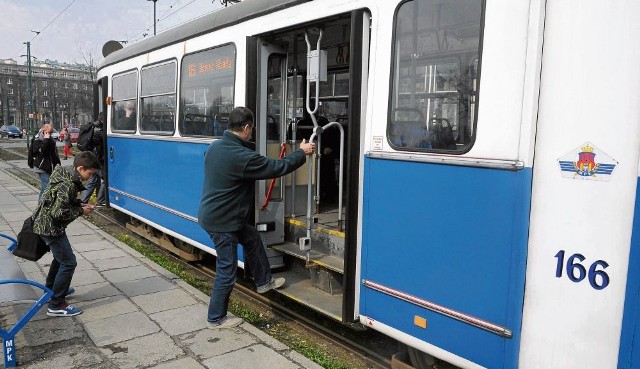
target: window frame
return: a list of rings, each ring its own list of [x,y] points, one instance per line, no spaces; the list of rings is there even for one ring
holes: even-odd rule
[[[109,125],[111,132],[127,134],[134,134],[138,131],[138,127],[139,109],[138,110],[139,102],[140,72],[136,67],[131,69],[127,70],[111,76],[111,94],[112,98],[111,107],[111,113],[112,118]],[[113,125],[113,121],[116,113],[115,108],[117,102],[122,101],[128,101],[131,99],[122,99],[118,100],[113,92],[114,90],[114,80],[115,78],[124,76],[128,74],[132,74],[134,73],[136,74],[135,87],[135,91],[136,91],[134,99],[136,107],[136,128],[133,130],[128,130],[114,129]]]
[[[180,95],[178,100],[180,116],[179,114],[177,125],[178,132],[181,137],[198,138],[205,138],[210,139],[222,137],[222,134],[209,136],[210,135],[204,135],[190,134],[186,133],[180,128],[183,118],[185,107],[183,104],[183,83],[184,73],[182,73],[182,68],[185,63],[185,58],[195,55],[230,46],[233,48],[233,63],[232,80],[233,82],[231,95],[233,99],[232,106],[235,106],[235,98],[237,74],[238,50],[237,45],[233,42],[228,42],[226,43],[217,45],[196,51],[183,55],[180,61],[180,74],[179,89]]]
[[[178,67],[179,63],[176,57],[171,58],[145,65],[142,66],[139,71],[139,85],[137,106],[138,108],[137,114],[139,118],[137,127],[140,134],[147,135],[153,135],[170,136],[175,134],[177,128],[178,106]],[[173,128],[171,131],[151,131],[142,129],[143,111],[143,100],[146,98],[162,96],[169,96],[172,94],[174,97],[174,105]],[[143,95],[142,91],[143,89],[143,71],[149,69],[171,64],[174,63],[174,80],[173,93],[164,93],[151,95]]]
[[[473,118],[471,124],[473,133],[470,138],[469,142],[463,147],[456,150],[411,147],[399,146],[394,144],[391,140],[393,125],[393,120],[392,113],[394,110],[394,100],[401,94],[394,87],[394,80],[397,70],[398,65],[396,63],[398,57],[397,52],[398,20],[398,13],[403,6],[414,1],[422,1],[420,0],[402,0],[396,7],[394,11],[392,29],[390,66],[388,104],[385,133],[387,142],[392,149],[403,152],[438,153],[443,153],[455,155],[462,155],[468,152],[473,148],[476,139],[478,115],[480,98],[480,86],[482,66],[483,45],[485,22],[486,0],[479,0],[481,8],[480,12],[478,40],[477,67],[475,78],[475,93],[470,93],[467,95],[470,99],[475,96],[473,103],[473,110],[470,110],[470,114]],[[445,60],[450,58],[443,54],[438,59]],[[451,92],[440,92],[436,91],[435,93],[440,93],[447,94]],[[469,66],[459,64],[460,68]],[[438,60],[435,56],[432,60]],[[399,107],[395,109],[400,109],[403,107]],[[425,125],[427,124],[425,117]]]

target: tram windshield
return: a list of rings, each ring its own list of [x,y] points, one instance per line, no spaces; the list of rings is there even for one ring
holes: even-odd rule
[[[395,21],[393,77],[389,114],[388,135],[390,145],[396,149],[418,151],[443,150],[462,152],[470,146],[473,137],[477,96],[482,7],[482,2],[474,0],[413,0],[402,4],[398,10]]]

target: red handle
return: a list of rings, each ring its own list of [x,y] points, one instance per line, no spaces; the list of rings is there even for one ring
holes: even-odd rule
[[[272,191],[274,187],[276,179],[277,178],[273,178],[270,183],[267,194],[266,195],[265,200],[262,206],[261,205],[261,209],[265,209],[268,205],[271,197]],[[286,152],[286,144],[282,142],[281,147],[281,151],[279,156],[279,160],[283,158]]]

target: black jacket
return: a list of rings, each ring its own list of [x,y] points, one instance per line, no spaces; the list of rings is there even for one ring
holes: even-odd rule
[[[305,163],[305,155],[303,150],[298,149],[283,159],[271,159],[258,154],[252,148],[253,144],[245,141],[229,131],[224,131],[222,139],[213,141],[210,145],[205,156],[204,166],[205,166],[204,180],[199,208],[198,218],[200,226],[208,232],[234,232],[243,228],[247,223],[248,214],[253,204],[253,193],[255,180],[274,178],[282,176],[292,172]]]
[[[51,174],[55,166],[61,164],[61,162],[57,150],[55,141],[51,138],[45,139],[34,137],[31,142],[28,152],[28,165],[31,169],[35,167],[49,174]]]

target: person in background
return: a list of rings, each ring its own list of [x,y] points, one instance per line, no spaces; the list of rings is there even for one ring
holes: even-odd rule
[[[76,156],[75,155],[71,149],[72,145],[71,136],[69,130],[65,127],[63,130],[64,136],[63,134],[64,146],[64,155],[63,159],[66,161],[69,155],[74,156]]]
[[[52,290],[54,294],[48,302],[47,316],[74,316],[80,314],[81,310],[67,304],[66,297],[74,292],[70,286],[77,263],[76,259],[65,231],[66,227],[79,216],[88,214],[94,209],[94,205],[81,204],[77,199],[77,195],[84,187],[81,182],[89,179],[101,165],[93,153],[89,152],[80,152],[74,159],[73,168],[65,168],[60,165],[56,166],[50,177],[50,181],[42,196],[42,200],[35,212],[33,230],[48,246],[52,253],[53,257],[46,280],[46,286]]]
[[[96,204],[102,206],[106,205],[105,191],[105,187],[102,182],[101,168],[104,166],[104,150],[102,136],[105,128],[104,123],[106,120],[106,115],[104,111],[99,114],[98,119],[94,124],[95,125],[94,136],[100,138],[95,140],[99,143],[92,151],[97,158],[100,164],[100,168],[98,168],[86,184],[86,189],[82,193],[80,198],[82,203],[88,203],[95,189],[97,189],[97,195]]]
[[[28,166],[34,170],[40,177],[41,185],[39,197],[39,202],[49,181],[49,178],[55,166],[61,164],[61,162],[57,150],[55,141],[51,138],[52,126],[49,124],[44,124],[37,134],[32,139],[28,153]]]
[[[258,293],[263,293],[284,286],[285,278],[272,278],[269,262],[260,236],[255,228],[247,223],[254,199],[253,194],[256,180],[280,177],[292,172],[304,164],[306,155],[312,155],[316,146],[303,140],[298,149],[282,159],[270,159],[255,152],[255,145],[249,141],[252,136],[254,124],[253,113],[246,107],[236,107],[229,115],[228,128],[223,133],[222,138],[211,143],[205,155],[204,164],[204,180],[198,215],[198,221],[201,227],[209,233],[217,253],[216,266],[216,276],[209,305],[207,318],[211,328],[225,328],[234,327],[242,323],[242,318],[227,316],[230,295],[234,286],[238,259],[237,252],[237,245],[242,244],[245,257],[245,265],[253,275]]]
[[[123,119],[119,129],[134,131],[136,130],[136,120],[135,105],[133,101],[126,101],[124,108],[125,115]]]

